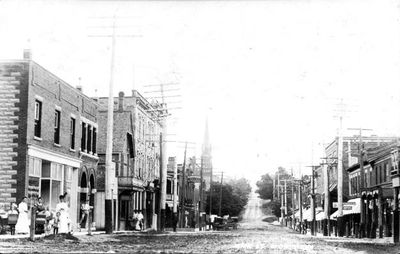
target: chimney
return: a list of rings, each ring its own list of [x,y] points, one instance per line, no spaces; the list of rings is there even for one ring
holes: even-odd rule
[[[119,112],[122,112],[124,109],[124,92],[120,91],[122,92],[119,92]]]
[[[32,60],[32,53],[31,49],[24,49],[23,52],[23,59],[26,60]]]
[[[82,92],[82,86],[81,85],[77,85],[76,88],[78,91]]]

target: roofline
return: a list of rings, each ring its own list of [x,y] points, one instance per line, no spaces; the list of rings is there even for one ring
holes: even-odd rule
[[[88,96],[81,91],[80,91],[75,87],[70,84],[63,79],[58,76],[51,71],[44,67],[40,64],[33,60],[29,59],[25,59],[9,60],[1,60],[0,58],[0,63],[10,63],[8,64],[16,63],[22,63],[33,64],[43,69],[50,74],[58,79],[64,84],[68,87],[71,88],[77,93],[88,99],[95,104],[99,104],[94,99]]]

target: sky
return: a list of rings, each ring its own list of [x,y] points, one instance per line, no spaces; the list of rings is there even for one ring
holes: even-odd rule
[[[360,127],[374,129],[366,135],[400,135],[400,10],[398,1],[388,0],[319,0],[195,1],[2,1],[0,3],[0,59],[22,59],[23,48],[31,48],[35,61],[73,86],[81,85],[88,96],[107,96],[110,77],[111,37],[97,37],[112,34],[112,17],[116,15],[117,37],[115,47],[115,64],[114,95],[121,91],[129,95],[134,88],[146,96],[161,96],[150,92],[160,88],[152,85],[167,84],[164,89],[179,89],[166,93],[171,116],[168,122],[168,155],[183,159],[183,144],[171,141],[190,141],[188,155],[200,156],[206,118],[208,118],[215,171],[224,171],[226,175],[247,178],[254,182],[262,174],[274,172],[280,165],[298,174],[307,174],[307,166],[318,164],[323,156],[323,147],[335,138],[339,125],[338,113],[344,110],[343,131],[346,136],[358,134],[346,129]]]

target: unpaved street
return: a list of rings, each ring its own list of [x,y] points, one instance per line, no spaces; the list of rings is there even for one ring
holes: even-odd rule
[[[232,231],[176,233],[171,232],[162,234],[146,233],[129,233],[109,235],[81,236],[70,240],[62,238],[50,239],[38,239],[33,243],[26,240],[9,240],[0,242],[0,253],[53,253],[57,252],[80,253],[97,253],[101,252],[118,253],[305,253],[309,254],[314,253],[399,253],[398,249],[392,246],[351,243],[350,239],[320,238],[301,235],[289,229],[261,221],[266,217],[261,211],[262,201],[253,195],[250,200],[238,230]]]

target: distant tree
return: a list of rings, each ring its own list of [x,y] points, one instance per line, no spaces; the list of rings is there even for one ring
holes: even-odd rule
[[[262,199],[272,199],[273,197],[273,180],[269,174],[265,174],[264,176],[263,174],[260,181],[257,181],[256,185],[258,188],[256,191]]]
[[[217,182],[213,182],[212,189],[212,205],[211,210],[212,214],[218,214],[219,211],[220,201],[221,200],[221,215],[238,216],[242,212],[248,201],[249,195],[251,193],[251,189],[250,185],[247,180],[242,178],[243,179],[229,181],[228,183],[222,184],[222,198],[220,200],[221,194],[221,183]],[[206,193],[207,197],[206,210],[209,214],[210,206],[210,192]]]

